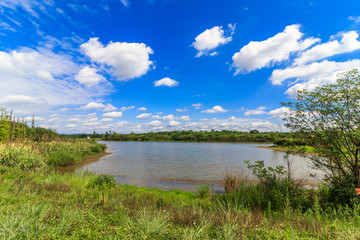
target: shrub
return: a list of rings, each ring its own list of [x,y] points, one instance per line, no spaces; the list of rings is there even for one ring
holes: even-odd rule
[[[105,174],[99,174],[95,179],[92,185],[94,187],[96,187],[100,189],[110,188],[115,186],[116,185],[116,181],[113,176]]]
[[[359,203],[359,198],[355,190],[355,178],[352,174],[339,177],[332,177],[327,179],[328,183],[327,185],[323,185],[320,189],[320,196],[323,203],[326,207],[337,207],[341,205],[343,206],[347,205],[351,207]]]

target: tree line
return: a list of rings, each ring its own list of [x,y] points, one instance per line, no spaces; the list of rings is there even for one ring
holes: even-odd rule
[[[33,116],[30,127],[27,122],[24,118],[16,118],[12,111],[8,111],[6,108],[0,107],[0,142],[9,141],[13,141],[17,139],[25,139],[37,141],[43,141],[51,139],[58,138],[59,134],[54,130],[35,126],[35,117]]]

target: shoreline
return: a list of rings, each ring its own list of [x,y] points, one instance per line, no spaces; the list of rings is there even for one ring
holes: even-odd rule
[[[97,153],[99,154],[90,155],[83,157],[81,161],[77,163],[65,166],[59,167],[56,168],[56,171],[63,172],[73,171],[77,168],[82,166],[87,165],[91,163],[99,161],[100,159],[101,158],[108,155],[110,155],[113,153],[104,151],[105,152]]]
[[[289,149],[282,147],[266,146],[256,146],[259,148],[267,149],[272,150],[284,152],[299,153],[297,150],[293,149]],[[318,153],[308,152],[303,152],[305,153],[303,154],[316,156],[320,155]]]

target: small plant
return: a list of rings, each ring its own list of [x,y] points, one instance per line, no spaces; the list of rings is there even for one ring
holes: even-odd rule
[[[245,173],[244,169],[234,170],[229,170],[226,166],[225,173],[225,174],[223,178],[223,183],[225,192],[228,193],[235,191],[239,186],[241,184],[245,182],[247,182],[247,177]]]
[[[96,177],[92,185],[100,190],[100,204],[103,205],[105,204],[105,190],[115,187],[116,183],[116,181],[113,176],[105,174],[100,174],[100,175]]]
[[[197,191],[198,194],[200,198],[210,198],[211,196],[214,185],[210,183],[201,183],[203,184],[196,185]]]

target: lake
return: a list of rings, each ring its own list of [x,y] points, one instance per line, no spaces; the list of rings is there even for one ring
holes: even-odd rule
[[[220,181],[225,172],[226,168],[237,171],[241,168],[249,172],[246,167],[244,160],[248,160],[253,163],[258,160],[263,160],[266,166],[275,166],[284,164],[284,160],[285,152],[271,150],[269,149],[258,148],[258,146],[266,146],[266,144],[232,143],[206,143],[172,142],[107,142],[99,142],[106,144],[111,154],[100,158],[99,161],[93,162],[86,165],[76,167],[75,171],[92,171],[98,174],[109,174],[114,176],[118,184],[128,184],[140,187],[146,187],[150,188],[154,187],[165,190],[174,189],[179,189],[187,191],[196,191],[196,183],[203,182],[210,182],[214,183],[214,191],[217,192],[223,191]],[[297,156],[290,156],[290,160],[293,161],[294,175],[300,177],[315,171],[308,167],[310,161],[305,158]],[[249,178],[255,179],[254,176],[249,175]],[[308,180],[315,181],[313,178]]]

